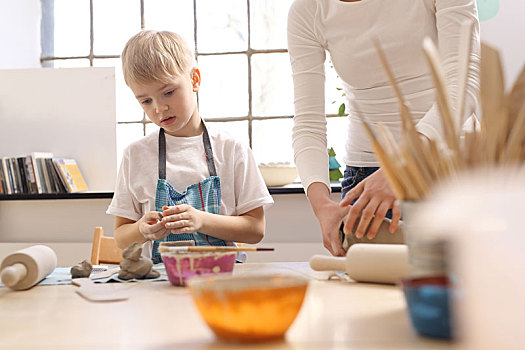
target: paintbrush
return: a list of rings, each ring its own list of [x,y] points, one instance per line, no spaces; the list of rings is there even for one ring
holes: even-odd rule
[[[444,133],[445,147],[440,147],[437,140],[421,140],[414,122],[383,51],[377,40],[374,41],[380,61],[398,100],[403,132],[401,142],[397,142],[388,131],[380,124],[378,128],[381,134],[381,140],[375,135],[371,127],[361,114],[357,113],[372,144],[373,149],[389,183],[398,199],[419,200],[426,198],[436,185],[469,169],[489,166],[494,167],[505,165],[525,165],[525,67],[521,72],[510,93],[505,94],[502,66],[498,50],[482,43],[480,75],[480,92],[482,116],[480,125],[474,117],[472,130],[461,130],[465,112],[471,114],[471,111],[465,111],[465,100],[467,96],[467,84],[471,72],[472,46],[473,25],[470,23],[462,25],[460,38],[458,79],[456,109],[452,109],[444,69],[441,65],[437,49],[431,39],[424,39],[423,48],[436,89],[436,98]]]
[[[481,48],[482,59],[481,62],[481,74],[480,97],[483,116],[481,120],[484,139],[485,159],[486,163],[490,165],[499,163],[501,154],[507,138],[509,128],[505,94],[504,87],[504,81],[500,56],[498,51],[494,48],[482,43]]]
[[[464,119],[464,114],[466,94],[467,83],[469,76],[469,71],[471,59],[472,47],[472,39],[474,24],[472,21],[465,21],[461,26],[459,47],[458,54],[458,80],[457,89],[456,112],[457,113],[456,120],[458,130],[461,130]]]
[[[262,247],[250,248],[237,247],[227,246],[160,246],[159,249],[160,252],[225,252],[248,251],[273,251],[275,248],[266,248]]]
[[[388,182],[389,182],[396,197],[400,199],[405,199],[406,195],[401,184],[399,183],[398,179],[395,174],[393,162],[388,156],[383,146],[380,142],[376,137],[369,124],[360,113],[358,110],[356,114],[357,114],[361,121],[363,125],[365,130],[369,137],[371,141],[372,147],[376,156],[381,164],[386,178]]]
[[[424,150],[424,145],[417,130],[410,111],[406,104],[401,92],[400,88],[394,77],[394,74],[388,62],[385,54],[378,40],[374,41],[380,61],[398,100],[400,115],[402,120],[403,132],[404,137],[409,147],[410,153],[426,182],[430,182],[432,178],[428,164],[429,160],[425,156]]]

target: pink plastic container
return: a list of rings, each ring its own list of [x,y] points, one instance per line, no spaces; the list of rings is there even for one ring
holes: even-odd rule
[[[180,286],[186,284],[186,279],[194,276],[203,275],[209,275],[223,273],[232,273],[237,252],[207,252],[203,253],[199,252],[168,252],[166,253],[161,253],[161,257],[165,266],[169,281],[174,285]]]

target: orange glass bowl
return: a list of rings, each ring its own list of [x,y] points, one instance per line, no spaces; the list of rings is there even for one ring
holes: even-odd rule
[[[197,308],[207,324],[212,329],[216,336],[224,340],[257,341],[283,338],[285,333],[294,321],[302,305],[309,281],[298,276],[286,275],[216,276],[195,277],[188,280],[188,285]]]

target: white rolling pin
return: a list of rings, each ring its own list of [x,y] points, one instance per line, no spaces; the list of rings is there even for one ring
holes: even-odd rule
[[[47,246],[41,245],[36,245],[15,252],[5,257],[0,266],[0,277],[3,284],[8,287],[15,290],[24,290],[30,288],[39,282],[52,272],[56,267],[57,261],[57,257],[54,251]]]
[[[311,257],[309,262],[312,269],[319,271],[345,271],[353,281],[364,282],[395,284],[409,275],[408,249],[406,245],[398,244],[354,244],[349,249],[345,257],[335,257],[319,255],[315,255]]]

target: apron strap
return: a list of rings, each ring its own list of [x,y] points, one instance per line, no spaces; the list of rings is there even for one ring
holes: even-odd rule
[[[163,128],[160,128],[159,135],[159,143],[158,141],[159,148],[158,165],[159,179],[166,179],[166,148],[165,133]],[[203,143],[206,156],[206,160],[208,169],[211,176],[217,176],[217,174],[213,158],[213,153],[209,136],[206,126],[202,121],[203,129]]]
[[[203,121],[202,123],[203,127],[203,141],[207,164],[209,172],[211,177],[216,176],[217,176],[217,174],[213,158],[213,153],[209,136],[206,126]]]
[[[160,128],[159,135],[158,146],[159,144],[158,159],[158,168],[159,176],[158,174],[159,179],[166,179],[166,144],[164,130],[163,128]]]

